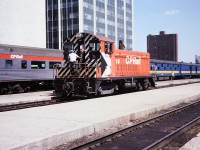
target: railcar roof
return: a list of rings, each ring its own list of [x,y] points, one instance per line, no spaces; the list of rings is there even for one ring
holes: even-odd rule
[[[5,47],[14,48],[18,48],[19,50],[19,48],[23,49],[27,49],[38,50],[49,50],[47,51],[51,50],[53,51],[57,50],[61,50],[59,49],[52,49],[46,48],[32,47],[26,46],[14,45],[4,44],[0,44],[0,47]]]
[[[191,63],[181,62],[169,61],[163,60],[151,59],[150,61],[154,63],[160,63],[173,64],[178,64],[191,65],[195,65],[200,66],[200,64]]]
[[[173,61],[159,60],[155,59],[151,59],[150,61],[156,63],[162,63],[175,64],[179,64],[181,63]]]
[[[32,47],[20,46],[14,45],[0,44],[0,53],[7,54],[19,54],[23,55],[21,54],[28,55],[37,55],[52,56],[57,56],[62,57],[63,53],[63,50],[53,49],[40,48]]]
[[[89,33],[82,32],[74,34],[67,38],[67,40],[68,40],[75,37],[77,38],[80,37],[81,39],[81,36],[93,36],[93,37],[98,39],[99,41],[103,41],[110,42],[114,43],[115,42],[111,39],[110,38],[98,35],[91,34]]]
[[[111,42],[113,43],[115,42],[111,39],[103,36],[97,35],[93,35],[101,41]]]

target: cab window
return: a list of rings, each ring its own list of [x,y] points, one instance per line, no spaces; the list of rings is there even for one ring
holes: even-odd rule
[[[112,43],[106,42],[105,45],[105,53],[107,54],[111,54],[112,52]]]
[[[100,43],[97,41],[91,41],[89,44],[89,52],[90,50],[89,55],[90,59],[99,59],[100,57]]]
[[[99,51],[100,49],[100,43],[98,42],[90,42],[89,45],[90,51]]]

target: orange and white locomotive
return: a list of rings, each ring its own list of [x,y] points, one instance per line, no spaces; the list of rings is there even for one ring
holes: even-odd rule
[[[62,68],[59,69],[58,74],[55,79],[55,90],[58,95],[69,96],[67,97],[76,96],[101,95],[116,93],[126,89],[141,90],[146,90],[151,86],[155,86],[153,78],[150,74],[150,58],[149,53],[143,52],[138,52],[119,49],[116,49],[114,41],[108,38],[96,35],[85,33],[77,33],[66,40],[63,44],[65,62]],[[77,53],[77,61],[70,62],[72,54],[70,53]]]

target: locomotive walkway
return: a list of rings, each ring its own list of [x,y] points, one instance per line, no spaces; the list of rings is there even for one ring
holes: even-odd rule
[[[135,119],[146,116],[154,112],[171,107],[180,103],[187,102],[200,99],[200,83],[195,83],[186,85],[167,88],[145,91],[121,95],[97,98],[93,99],[72,102],[48,106],[31,108],[27,109],[4,112],[0,112],[0,149],[4,150],[7,149],[48,149],[84,136],[90,135],[94,133],[100,133],[104,131],[104,129],[108,129],[114,126],[115,128],[119,124],[123,124]],[[34,97],[33,93],[24,93],[26,94],[8,95],[0,96],[0,103],[6,104],[6,99],[10,103],[13,101],[34,100]],[[50,99],[52,91],[50,91],[39,94],[42,99]],[[158,82],[156,86],[162,86],[165,84],[174,84],[182,81]],[[189,79],[190,83],[193,80]]]

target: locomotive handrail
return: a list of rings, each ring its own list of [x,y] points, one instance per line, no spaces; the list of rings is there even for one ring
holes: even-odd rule
[[[80,62],[74,63],[66,62],[66,65],[61,68],[66,68],[70,67],[70,69],[73,69],[69,71],[73,71],[77,72],[74,74],[70,74],[70,77],[80,77],[79,71],[81,68],[83,72],[84,70],[84,73],[80,76],[83,77],[87,77],[88,76],[87,72],[88,74],[88,69],[91,68],[96,68],[96,66],[89,66],[89,63],[78,63]]]
[[[57,75],[58,77],[58,63],[57,63],[53,65],[53,81]],[[55,75],[54,72],[54,71],[56,71]]]

